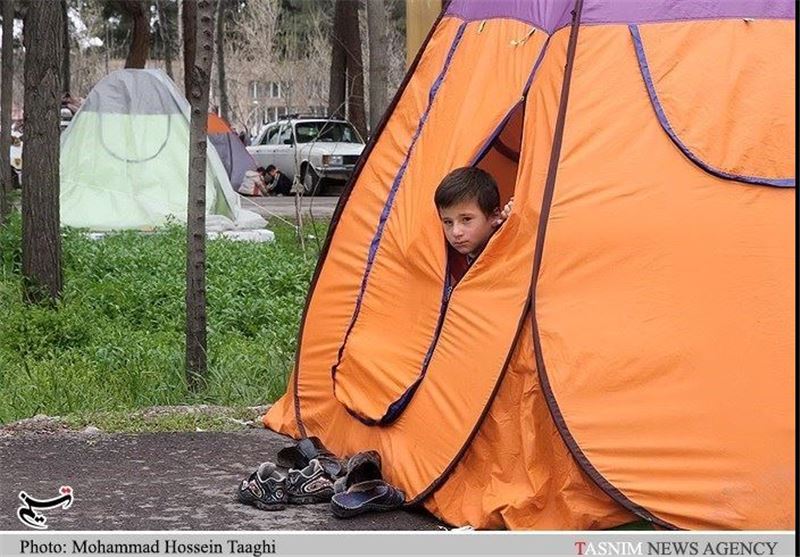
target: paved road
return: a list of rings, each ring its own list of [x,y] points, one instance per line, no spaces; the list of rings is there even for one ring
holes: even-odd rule
[[[268,219],[280,217],[294,221],[296,213],[295,198],[290,196],[250,197],[240,196],[242,208],[248,209],[258,213]],[[315,218],[331,218],[340,197],[317,196],[312,197],[303,196],[301,200],[302,219]]]
[[[234,497],[235,488],[261,461],[274,459],[278,449],[289,441],[285,438],[265,429],[242,432],[212,433],[93,434],[69,432],[46,434],[25,433],[0,438],[0,531],[25,529],[15,516],[20,503],[18,493],[23,490],[37,498],[56,497],[61,485],[69,485],[74,489],[75,501],[69,509],[56,508],[44,512],[51,530],[409,530],[437,530],[440,523],[427,513],[401,511],[364,515],[345,520],[334,519],[327,504],[292,506],[281,512],[267,512],[239,504]]]

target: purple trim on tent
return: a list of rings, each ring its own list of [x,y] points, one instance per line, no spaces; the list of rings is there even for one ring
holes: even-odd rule
[[[795,3],[791,0],[586,0],[581,24],[625,23],[630,24],[691,20],[738,18],[795,19]],[[501,18],[515,19],[529,23],[551,34],[561,28],[569,25],[573,3],[571,0],[452,0],[445,15],[455,16],[468,21]]]
[[[673,129],[665,112],[658,98],[647,61],[642,40],[636,25],[629,25],[642,76],[646,86],[648,94],[660,124],[672,141],[684,154],[687,158],[707,172],[720,178],[754,184],[782,187],[795,187],[795,178],[772,178],[738,175],[720,170],[709,165],[689,149],[681,140]]]
[[[571,19],[570,12],[574,4],[574,0],[543,0],[539,1],[511,0],[452,0],[445,15],[455,16],[468,21],[482,20],[496,18],[504,18],[515,19],[526,22],[550,34],[555,30],[569,24]]]
[[[462,23],[459,27],[450,48],[441,71],[434,82],[429,93],[429,102],[418,124],[405,157],[393,181],[388,197],[381,214],[376,232],[370,245],[367,262],[356,303],[354,313],[338,352],[336,363],[331,367],[334,391],[336,387],[335,376],[339,365],[340,365],[346,343],[358,317],[370,274],[382,237],[383,232],[390,213],[400,184],[405,173],[412,153],[432,108],[432,104],[448,70],[456,50],[461,41],[467,23]]]

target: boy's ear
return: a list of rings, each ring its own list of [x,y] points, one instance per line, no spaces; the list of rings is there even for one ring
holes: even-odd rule
[[[491,217],[493,226],[497,228],[501,225],[503,221],[500,217],[501,215],[501,211],[500,207],[496,207],[492,213]]]

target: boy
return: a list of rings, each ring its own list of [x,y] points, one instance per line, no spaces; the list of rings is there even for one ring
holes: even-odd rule
[[[475,167],[463,167],[451,171],[442,181],[436,189],[434,199],[448,244],[448,257],[451,287],[459,281],[484,248],[492,235],[507,218],[511,210],[513,197],[501,212],[498,187],[492,176],[482,169]]]

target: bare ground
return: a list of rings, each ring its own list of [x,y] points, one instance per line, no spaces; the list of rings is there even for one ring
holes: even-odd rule
[[[262,461],[274,459],[277,452],[289,439],[259,427],[259,420],[237,420],[240,431],[210,432],[106,433],[92,426],[74,432],[63,418],[38,417],[0,427],[0,530],[17,530],[26,528],[16,518],[20,490],[40,499],[57,496],[61,485],[73,487],[75,500],[69,509],[44,510],[50,530],[434,530],[444,528],[435,518],[423,511],[400,511],[363,515],[345,520],[333,518],[327,504],[290,506],[284,511],[266,512],[237,503],[234,494],[238,483]],[[219,413],[224,409],[207,407],[152,408],[142,412],[155,417],[179,413]],[[262,408],[253,408],[253,416],[257,415]]]

